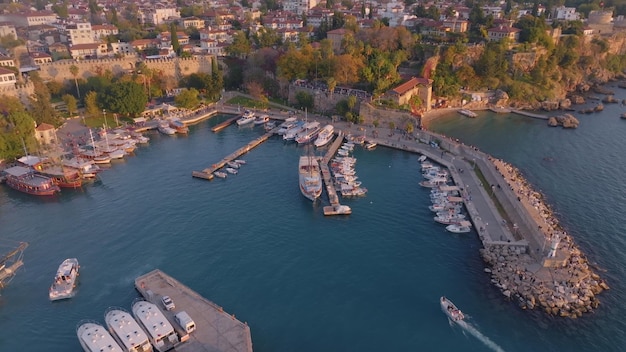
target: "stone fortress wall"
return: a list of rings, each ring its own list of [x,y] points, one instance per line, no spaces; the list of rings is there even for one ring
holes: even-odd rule
[[[133,56],[128,56],[123,58],[101,59],[76,61],[74,60],[63,60],[50,63],[45,63],[40,65],[39,75],[44,81],[49,80],[61,81],[66,80],[73,80],[73,76],[69,70],[72,65],[78,67],[78,78],[84,79],[110,70],[115,75],[125,74],[135,69],[137,64],[141,62],[145,63],[148,68],[156,72],[160,75],[169,76],[177,81],[184,76],[194,73],[210,73],[212,69],[212,59],[215,56],[208,55],[203,56],[196,56],[189,58],[143,59]],[[24,84],[15,84],[15,86],[0,87],[0,96],[4,95],[18,97],[23,104],[28,105],[28,97],[34,93],[34,88],[32,83],[28,82]]]

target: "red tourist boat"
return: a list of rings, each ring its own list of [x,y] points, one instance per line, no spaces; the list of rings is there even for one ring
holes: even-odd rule
[[[38,174],[31,168],[20,166],[15,166],[5,170],[6,178],[6,184],[16,190],[33,195],[44,196],[50,196],[60,191],[59,186],[55,185],[51,179],[45,176]]]
[[[81,188],[83,180],[78,170],[65,169],[65,168],[57,166],[50,166],[42,169],[39,173],[45,176],[50,178],[54,184],[62,188]]]

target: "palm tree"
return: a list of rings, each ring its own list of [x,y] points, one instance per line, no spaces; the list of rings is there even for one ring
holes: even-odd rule
[[[79,68],[75,65],[71,65],[69,68],[70,73],[71,73],[74,78],[76,88],[78,97],[80,100],[80,94],[79,87],[77,82],[77,78],[79,73]]]

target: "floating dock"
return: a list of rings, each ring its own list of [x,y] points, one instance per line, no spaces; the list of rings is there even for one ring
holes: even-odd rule
[[[337,151],[344,140],[343,134],[340,130],[336,139],[334,140],[326,154],[320,161],[320,169],[322,174],[322,178],[326,187],[327,193],[329,198],[330,206],[323,207],[324,215],[347,215],[351,213],[351,209],[348,213],[349,207],[342,207],[339,202],[339,198],[335,189],[330,170],[328,164]]]
[[[213,172],[214,172],[223,167],[228,163],[236,159],[242,155],[248,152],[257,146],[269,139],[278,130],[276,128],[268,132],[227,156],[218,162],[205,169],[201,171],[192,171],[192,177],[205,179],[209,180],[213,179]]]
[[[252,352],[251,334],[248,325],[236,319],[234,315],[224,312],[223,308],[208,300],[178,281],[157,269],[135,279],[135,287],[145,299],[157,305],[180,334],[181,329],[172,317],[178,312],[186,311],[196,324],[196,330],[190,334],[181,336],[181,343],[174,348],[176,352],[220,352],[224,351],[235,352]],[[160,302],[161,296],[169,295],[177,307],[172,311],[166,311]]]

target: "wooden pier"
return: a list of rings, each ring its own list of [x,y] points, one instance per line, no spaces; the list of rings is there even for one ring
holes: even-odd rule
[[[214,172],[223,167],[228,163],[236,159],[242,155],[248,152],[257,146],[269,139],[277,131],[277,127],[256,139],[227,156],[218,162],[205,169],[201,171],[192,171],[192,177],[205,179],[209,180],[213,179],[213,172]]]
[[[323,181],[326,187],[327,192],[331,206],[325,206],[323,210],[325,215],[344,215],[348,213],[338,211],[341,205],[333,182],[331,173],[328,164],[344,141],[343,132],[339,131],[337,138],[332,143],[324,157],[319,162]]]
[[[145,299],[157,305],[180,334],[182,330],[178,325],[173,317],[177,312],[186,311],[196,324],[196,330],[188,335],[181,335],[181,342],[174,348],[178,352],[220,352],[224,351],[235,352],[252,352],[252,345],[250,329],[247,324],[236,319],[234,315],[226,313],[223,308],[203,297],[188,287],[168,275],[157,269],[135,279],[135,287]],[[160,302],[161,298],[166,295],[170,296],[177,307],[172,311],[165,310]]]
[[[213,133],[214,132],[218,132],[223,129],[227,127],[241,117],[241,115],[237,115],[237,116],[230,118],[219,124],[215,126],[211,129]]]

